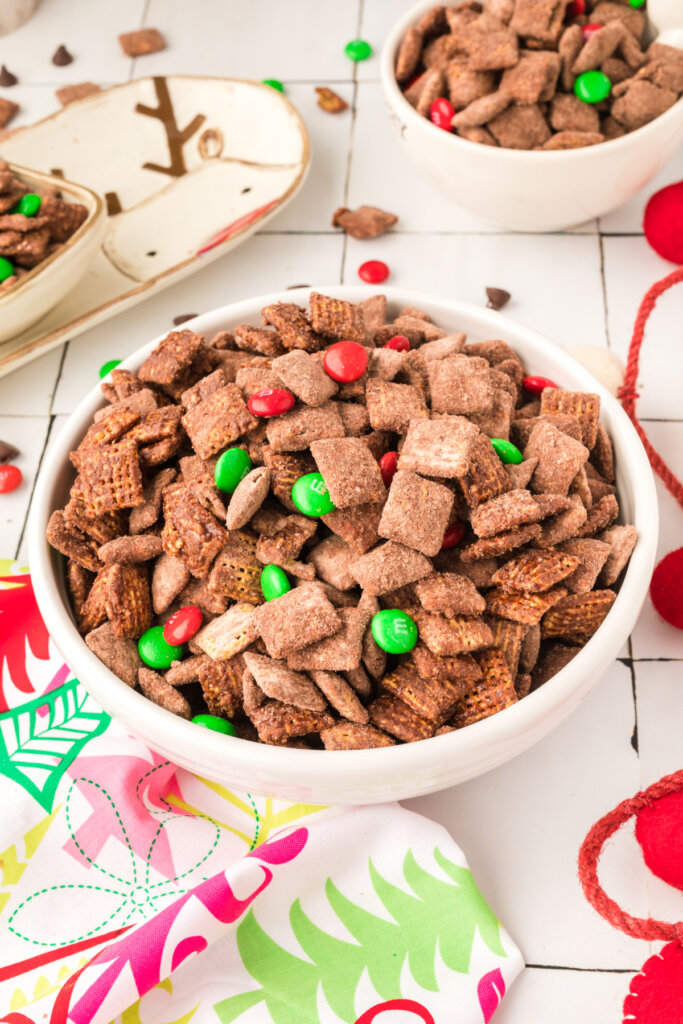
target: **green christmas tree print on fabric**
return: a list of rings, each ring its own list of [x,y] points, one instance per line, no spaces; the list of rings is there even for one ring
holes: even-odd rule
[[[321,986],[329,1006],[342,1020],[353,1024],[357,1017],[354,1003],[356,989],[365,969],[377,992],[384,1001],[401,997],[400,977],[406,960],[414,981],[428,991],[438,991],[435,969],[437,950],[446,967],[463,974],[468,972],[472,948],[477,931],[490,950],[501,957],[507,956],[501,943],[499,923],[480,893],[469,870],[452,863],[436,848],[434,859],[455,884],[448,883],[422,869],[409,849],[403,863],[403,875],[413,893],[400,889],[382,877],[370,860],[369,869],[373,887],[393,920],[388,922],[350,901],[328,878],[325,889],[329,904],[356,943],[327,934],[306,916],[298,899],[293,903],[289,915],[292,932],[311,963],[281,948],[261,927],[251,909],[236,932],[239,953],[247,971],[261,987],[225,999],[214,1006],[221,1024],[231,1024],[251,1007],[264,1002],[274,1024],[291,1024],[293,1010],[298,1024],[318,1024],[317,995]]]

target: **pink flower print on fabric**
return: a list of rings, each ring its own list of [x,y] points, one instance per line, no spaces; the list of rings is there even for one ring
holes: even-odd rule
[[[237,921],[253,901],[271,882],[274,873],[263,864],[252,866],[254,859],[274,866],[284,864],[296,858],[306,844],[309,832],[305,827],[265,843],[226,871],[218,873],[185,894],[150,920],[135,928],[100,952],[84,969],[75,987],[75,1001],[67,1016],[76,1024],[105,1024],[148,992],[190,956],[201,951],[225,934],[225,926]],[[248,887],[253,889],[244,899],[235,896],[234,887],[241,891]]]

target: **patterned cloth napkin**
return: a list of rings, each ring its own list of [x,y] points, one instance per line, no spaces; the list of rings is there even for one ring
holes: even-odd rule
[[[519,952],[480,894],[462,853],[442,827],[394,804],[364,808],[292,805],[231,790],[172,765],[126,733],[94,701],[61,660],[39,616],[28,572],[6,560],[0,562],[0,1020],[11,1024],[231,1024],[395,1024],[486,1023],[523,965]]]

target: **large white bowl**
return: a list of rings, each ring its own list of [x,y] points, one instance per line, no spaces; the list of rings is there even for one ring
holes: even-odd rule
[[[238,789],[304,802],[362,804],[418,796],[463,782],[505,762],[541,739],[577,707],[617,656],[632,629],[648,588],[656,550],[658,517],[656,493],[648,460],[634,429],[620,405],[588,371],[562,349],[531,330],[492,311],[457,301],[389,287],[386,292],[393,313],[407,304],[427,311],[441,327],[467,332],[472,341],[503,337],[519,354],[529,372],[547,375],[569,388],[601,393],[602,418],[615,444],[619,496],[625,520],[636,525],[638,541],[615,604],[600,629],[571,663],[539,690],[495,716],[439,738],[389,748],[339,752],[279,748],[219,735],[164,711],[117,679],[88,649],[75,627],[65,589],[62,558],[44,540],[50,514],[65,504],[73,477],[68,453],[77,446],[103,400],[99,387],[94,387],[75,410],[46,455],[35,492],[29,526],[30,565],[38,604],[50,633],[67,663],[101,705],[121,720],[131,732],[176,763],[199,774]],[[262,296],[235,303],[196,318],[189,327],[208,336],[241,322],[259,323],[260,308],[275,301],[306,301],[308,289]],[[368,296],[366,287],[321,287],[322,292],[355,302]],[[154,339],[122,364],[135,371],[160,339]]]
[[[615,140],[575,150],[542,152],[513,150],[474,143],[438,128],[416,111],[403,96],[394,75],[396,52],[405,32],[433,5],[432,0],[423,0],[407,12],[388,36],[381,53],[381,79],[385,100],[405,153],[420,171],[450,199],[484,219],[509,230],[538,231],[560,230],[602,215],[626,202],[660,172],[683,141],[683,98],[661,116],[640,129]]]

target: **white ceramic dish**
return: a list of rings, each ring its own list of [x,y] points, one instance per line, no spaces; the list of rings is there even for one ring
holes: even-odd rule
[[[423,0],[404,15],[387,38],[381,53],[381,80],[386,104],[407,157],[448,198],[482,218],[508,230],[537,231],[560,230],[600,216],[626,202],[658,174],[683,142],[683,99],[646,126],[619,139],[575,150],[542,152],[513,150],[473,143],[437,128],[406,101],[394,77],[396,52],[405,32],[433,5],[431,0]]]
[[[58,187],[66,201],[83,204],[88,209],[88,217],[75,233],[50,256],[31,270],[9,289],[0,293],[0,343],[34,324],[76,287],[88,269],[104,235],[106,219],[103,202],[96,193],[85,187],[52,175],[38,172],[16,164],[10,164],[10,168],[26,184],[38,190],[48,187]]]
[[[503,337],[519,353],[529,372],[547,375],[573,389],[599,392],[603,401],[602,418],[615,444],[619,494],[625,519],[636,526],[639,538],[616,601],[601,629],[571,663],[540,689],[500,714],[448,735],[412,744],[364,751],[340,752],[282,749],[217,735],[164,711],[121,682],[88,650],[73,622],[63,578],[62,559],[46,544],[45,531],[52,510],[64,506],[73,477],[68,453],[80,442],[96,411],[104,402],[97,386],[81,402],[46,455],[36,487],[29,527],[29,553],[34,588],[41,613],[62,655],[93,696],[148,745],[184,767],[236,789],[316,804],[341,803],[363,804],[416,796],[455,785],[503,763],[544,737],[583,701],[620,651],[633,626],[648,589],[656,550],[658,515],[656,493],[648,460],[632,425],[617,401],[592,375],[562,349],[531,330],[492,311],[407,290],[387,288],[386,293],[394,312],[406,305],[422,308],[446,329],[466,331],[472,341]],[[259,323],[261,307],[274,301],[307,301],[308,288],[249,299],[200,316],[188,325],[208,336],[242,321]],[[366,287],[321,287],[322,292],[357,302],[369,294]],[[134,371],[160,339],[156,338],[121,365]]]
[[[91,258],[81,285],[59,302],[40,322],[0,344],[0,377],[186,276],[241,244],[291,200],[305,180],[310,160],[308,133],[297,111],[283,94],[258,82],[181,75],[140,79],[99,92],[73,102],[36,124],[15,131],[1,143],[3,158],[85,183],[107,202],[105,237]]]

